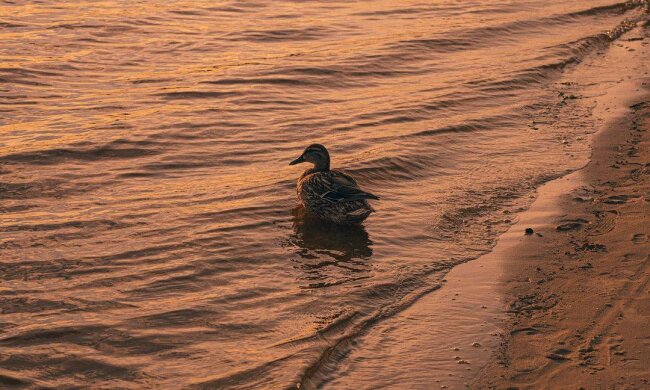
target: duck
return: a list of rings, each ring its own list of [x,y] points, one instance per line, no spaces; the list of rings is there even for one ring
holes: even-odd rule
[[[360,189],[356,181],[350,176],[338,170],[330,169],[330,156],[328,150],[322,144],[312,144],[307,147],[299,157],[289,163],[290,166],[302,163],[310,163],[314,166],[306,170],[299,178],[297,184],[297,190],[298,200],[307,212],[323,220],[341,225],[354,225],[362,223],[374,210],[367,200],[379,200],[378,196]]]

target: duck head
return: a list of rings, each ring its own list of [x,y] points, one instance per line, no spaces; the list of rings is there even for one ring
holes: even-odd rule
[[[312,144],[305,149],[300,157],[292,161],[289,165],[293,165],[305,162],[313,163],[314,167],[314,171],[326,171],[330,169],[330,159],[329,154],[327,150],[323,145],[319,144]]]

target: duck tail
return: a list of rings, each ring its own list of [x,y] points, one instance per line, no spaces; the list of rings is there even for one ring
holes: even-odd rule
[[[369,199],[379,200],[380,198],[380,197],[371,193],[365,192],[366,198]]]

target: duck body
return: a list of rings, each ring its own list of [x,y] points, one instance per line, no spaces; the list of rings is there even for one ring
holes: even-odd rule
[[[358,224],[364,221],[374,210],[366,199],[379,199],[375,196],[359,189],[355,180],[341,171],[333,170],[313,172],[307,169],[299,179],[297,187],[298,199],[308,212],[322,219],[338,224],[347,225]]]
[[[365,191],[361,190],[354,179],[340,170],[329,170],[329,155],[323,145],[315,144],[308,147],[298,159],[294,160],[291,164],[306,162],[312,162],[315,167],[305,171],[298,180],[297,193],[299,201],[308,212],[324,220],[343,225],[352,225],[362,223],[374,210],[367,201],[371,199],[380,199],[377,196]]]

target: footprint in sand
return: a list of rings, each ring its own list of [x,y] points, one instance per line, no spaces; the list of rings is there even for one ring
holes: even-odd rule
[[[563,361],[570,360],[570,356],[569,358],[568,356],[572,351],[568,349],[562,348],[556,350],[552,353],[546,356],[550,359],[557,361]]]
[[[539,330],[535,328],[531,327],[527,327],[525,328],[521,328],[515,329],[510,332],[513,336],[518,334],[520,333],[524,333],[527,335],[534,335],[539,333]]]
[[[628,200],[637,198],[636,196],[624,195],[613,195],[615,196],[610,196],[604,199],[602,203],[611,204],[623,204],[628,202]]]
[[[564,220],[560,222],[564,222],[563,223],[557,226],[556,229],[558,231],[565,231],[576,230],[580,228],[589,221],[579,218],[579,219],[571,220]]]
[[[619,212],[611,210],[613,211],[604,211],[606,212],[599,211],[595,213],[596,221],[587,227],[587,232],[592,235],[601,235],[609,232],[614,229],[617,221],[616,221],[619,216]]]
[[[650,175],[650,163],[646,163],[645,165],[640,168],[632,170],[631,173],[633,179],[637,179],[637,180],[641,177],[645,175]]]

